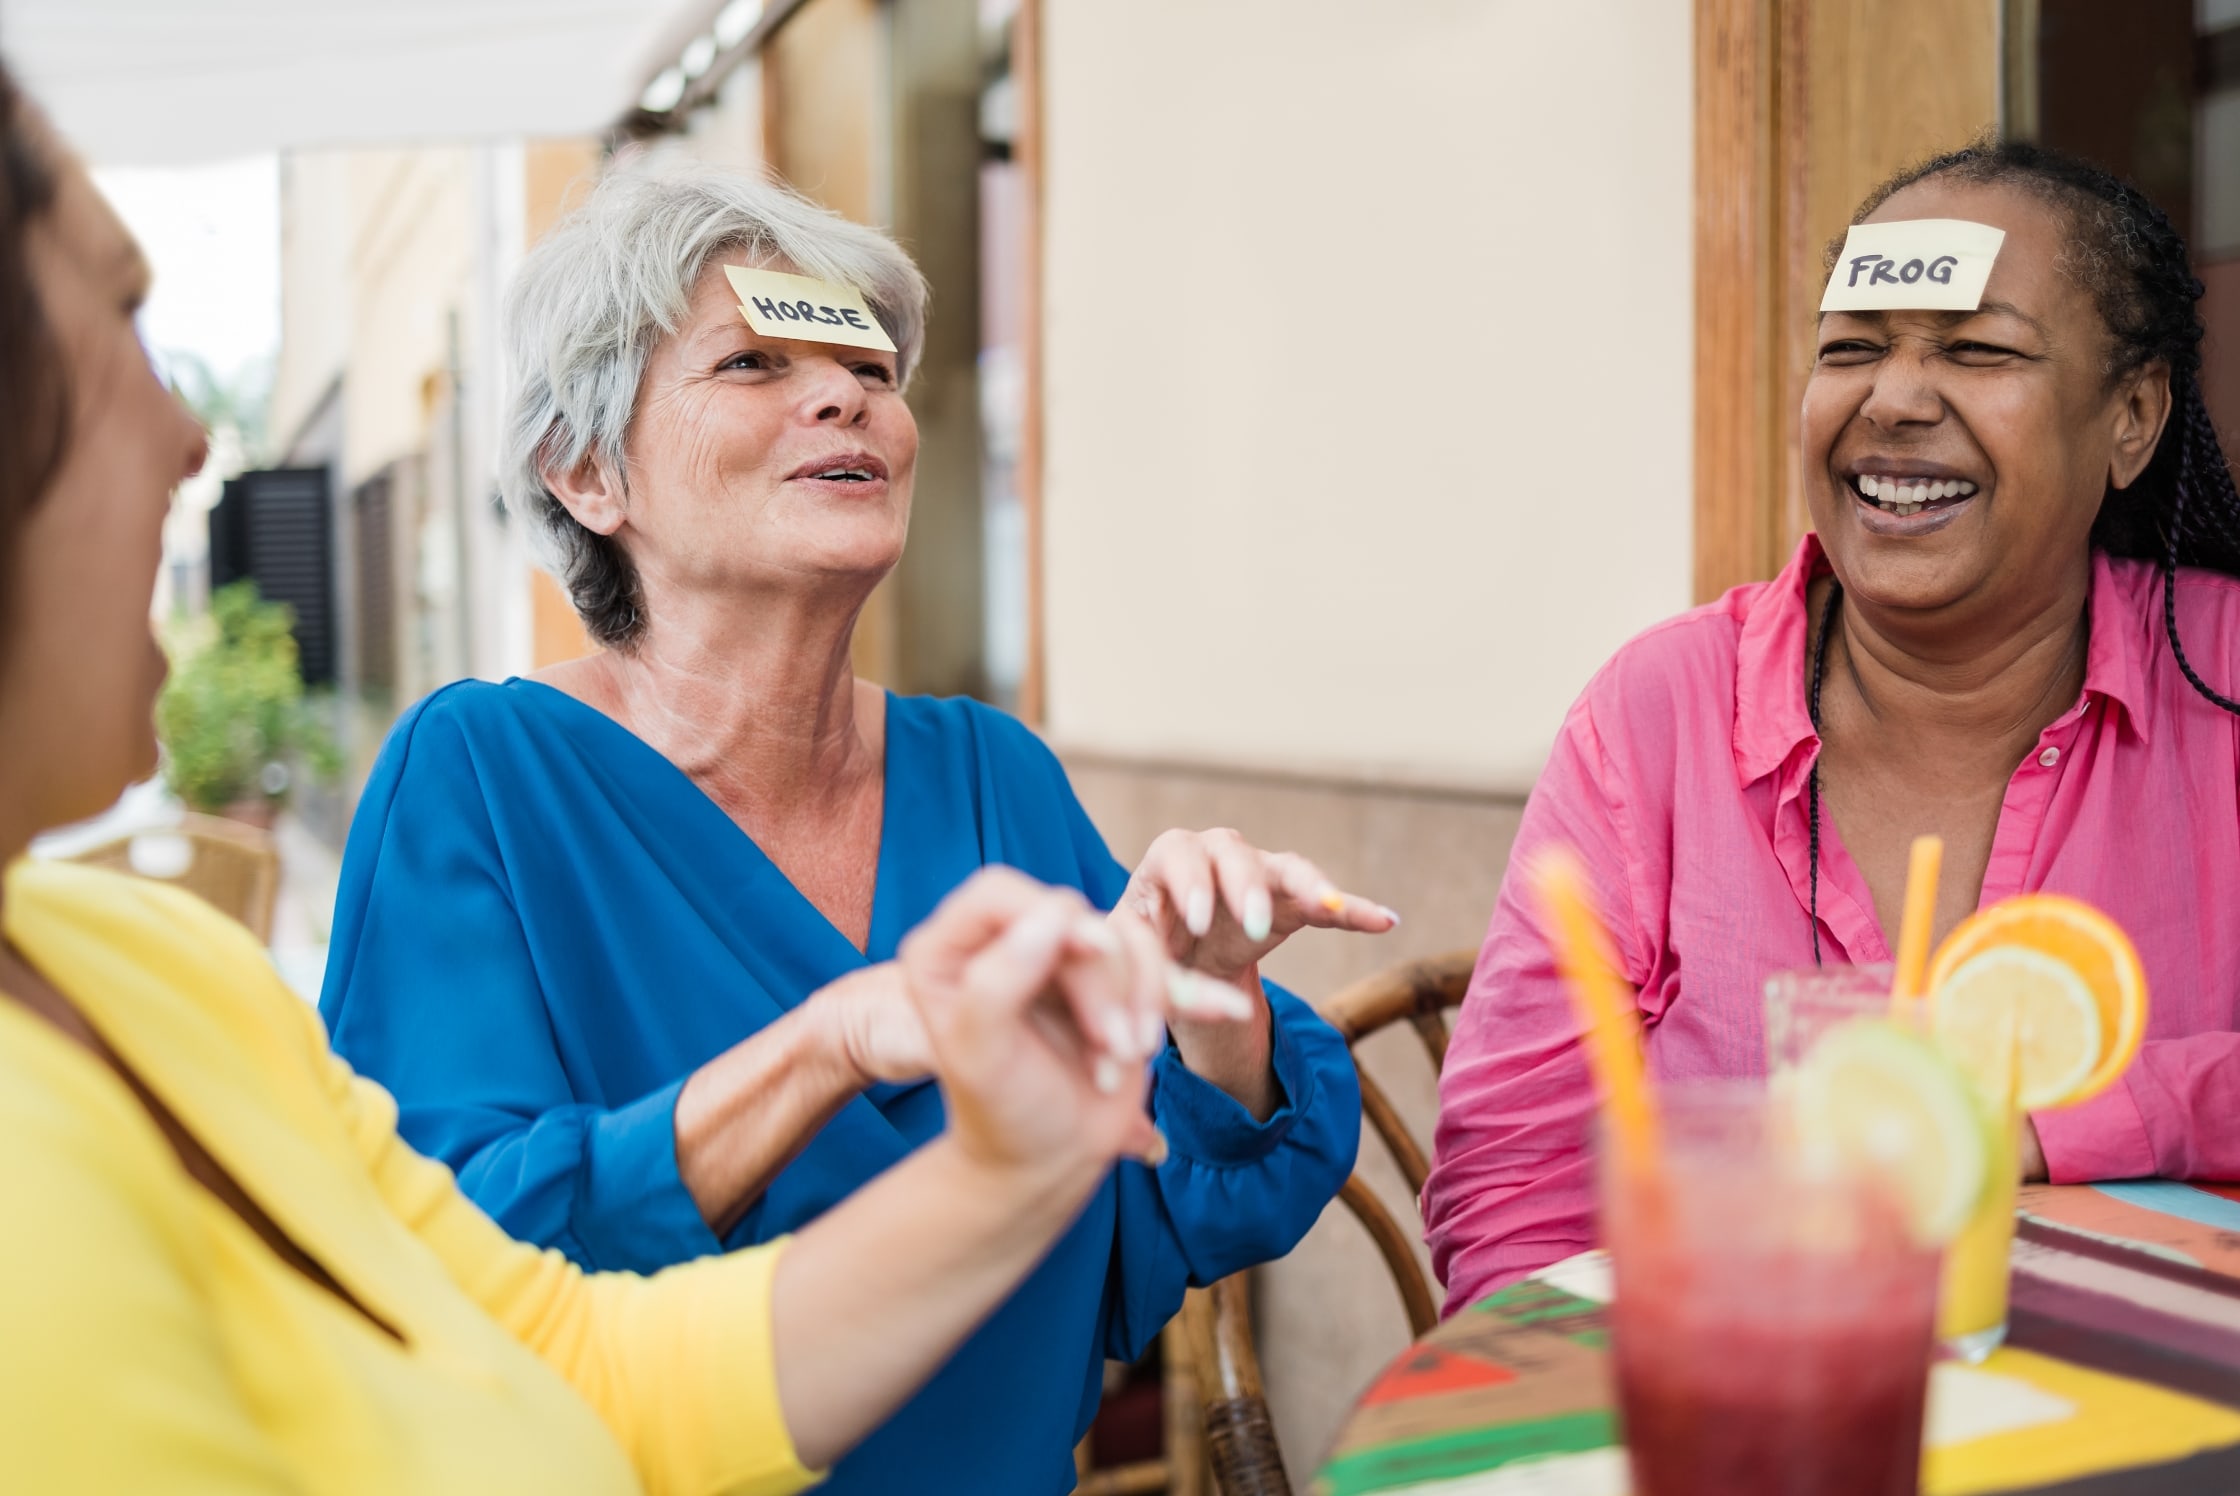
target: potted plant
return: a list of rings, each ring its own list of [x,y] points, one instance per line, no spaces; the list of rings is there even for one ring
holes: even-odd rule
[[[293,612],[286,604],[262,600],[254,582],[241,581],[215,591],[208,614],[180,621],[167,640],[172,670],[157,704],[157,729],[164,748],[164,777],[171,791],[191,809],[220,814],[270,828],[298,767],[323,777],[339,772],[340,756],[332,737],[305,698],[292,631]]]

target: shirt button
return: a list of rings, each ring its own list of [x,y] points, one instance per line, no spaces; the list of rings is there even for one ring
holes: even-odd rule
[[[2042,766],[2051,767],[2058,762],[2060,755],[2059,747],[2047,747],[2038,757],[2038,761]]]

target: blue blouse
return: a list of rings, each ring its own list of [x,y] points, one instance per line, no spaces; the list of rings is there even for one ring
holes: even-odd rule
[[[422,700],[394,728],[367,784],[347,843],[321,1007],[339,1053],[397,1095],[404,1137],[454,1168],[468,1193],[516,1237],[558,1248],[586,1268],[646,1271],[793,1232],[941,1131],[944,1111],[935,1085],[879,1086],[847,1103],[724,1238],[712,1234],[678,1176],[673,1109],[688,1074],[847,972],[893,956],[899,939],[977,867],[1002,862],[1110,908],[1127,883],[1048,748],[1009,716],[971,701],[888,697],[884,821],[867,952],[857,950],[681,770],[605,714],[541,683],[457,683]],[[1097,1409],[1104,1358],[1136,1359],[1179,1306],[1184,1291],[1289,1251],[1349,1174],[1358,1141],[1359,1087],[1344,1042],[1301,1001],[1271,985],[1274,1070],[1285,1100],[1264,1124],[1168,1051],[1155,1062],[1151,1107],[1172,1148],[1161,1168],[1120,1164],[1043,1263],[923,1390],[833,1470],[831,1492],[1061,1493],[1075,1483],[1070,1452]]]

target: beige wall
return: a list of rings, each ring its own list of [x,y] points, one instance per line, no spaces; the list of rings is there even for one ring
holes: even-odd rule
[[[294,152],[283,158],[281,275],[283,332],[275,369],[268,425],[273,438],[284,446],[292,441],[343,368],[349,352],[350,302],[347,292],[352,217],[348,154],[336,152]]]
[[[1156,834],[1170,826],[1231,825],[1264,847],[1309,849],[1338,883],[1393,901],[1405,912],[1401,928],[1375,939],[1303,931],[1269,959],[1268,974],[1314,1002],[1386,965],[1476,945],[1500,882],[1523,805],[1514,794],[1217,771],[1076,752],[1066,756],[1068,775],[1116,856],[1132,865]],[[1254,1274],[1256,1326],[1271,1413],[1295,1488],[1302,1490],[1360,1389],[1411,1339],[1397,1291],[1364,1230],[1343,1205],[1333,1203],[1294,1252]],[[1429,1140],[1436,1109],[1433,1069],[1413,1030],[1403,1025],[1363,1042],[1357,1055],[1396,1103],[1415,1138]],[[1403,1177],[1372,1134],[1364,1136],[1358,1168],[1400,1222],[1415,1230],[1421,1222]]]
[[[276,373],[272,425],[284,441],[347,365],[344,454],[337,480],[347,490],[396,458],[424,450],[433,386],[447,365],[446,313],[469,302],[474,245],[471,193],[472,153],[464,147],[293,153],[287,158],[283,215],[283,336]]]
[[[527,241],[531,184],[555,200],[595,159],[581,144],[488,142],[473,145],[294,153],[287,159],[283,207],[284,326],[274,401],[273,432],[289,444],[340,377],[339,452],[314,445],[300,456],[334,461],[338,582],[349,635],[355,628],[354,494],[374,474],[397,471],[391,495],[397,638],[393,708],[460,674],[502,675],[531,666],[534,652],[529,566],[522,527],[501,523],[492,511],[494,449],[500,412],[496,315],[499,293]],[[353,749],[367,749],[385,721],[375,720]]]
[[[1166,825],[1234,825],[1260,844],[1308,852],[1339,880],[1400,908],[1403,928],[1377,941],[1307,934],[1277,953],[1270,972],[1316,1000],[1375,967],[1480,941],[1529,787],[1568,703],[1618,643],[1688,604],[1692,577],[1692,41],[1688,0],[1573,0],[1561,5],[1332,0],[1047,1],[1045,331],[1047,728],[1117,856],[1129,861]],[[1355,1396],[1409,1338],[1396,1293],[1361,1229],[1336,1205],[1295,1253],[1255,1275],[1256,1312],[1270,1403],[1295,1486],[1303,1489]],[[1368,1041],[1361,1054],[1423,1140],[1436,1111],[1431,1065],[1408,1034]],[[1397,1172],[1372,1140],[1360,1168],[1405,1222],[1417,1219]]]
[[[1050,730],[1063,743],[1244,762],[1369,767],[1515,785],[1530,780],[1570,699],[1616,644],[1689,600],[1691,353],[1690,8],[1685,0],[1573,0],[1561,5],[1335,0],[1139,0],[1123,6],[1058,0],[1047,8],[1046,610]]]
[[[346,393],[346,447],[341,483],[352,487],[395,458],[426,450],[431,413],[447,363],[447,314],[467,301],[474,240],[469,198],[470,152],[460,149],[362,150],[351,155],[355,217],[350,270],[354,321],[359,330]]]

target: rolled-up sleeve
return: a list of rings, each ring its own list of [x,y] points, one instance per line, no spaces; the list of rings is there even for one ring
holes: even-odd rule
[[[1270,983],[1271,1061],[1283,1102],[1265,1121],[1256,1121],[1238,1101],[1187,1067],[1172,1046],[1154,1063],[1152,1113],[1169,1142],[1169,1158],[1155,1171],[1135,1163],[1121,1165],[1114,1310],[1108,1321],[1106,1355],[1129,1360],[1139,1357],[1180,1304],[1184,1291],[1284,1255],[1303,1238],[1352,1171],[1359,1141],[1360,1091],[1351,1056],[1341,1036],[1297,997]]]
[[[2032,1114],[2052,1183],[2081,1183],[2137,1177],[2226,1180],[2240,1178],[2240,1131],[2230,1120],[2240,1115],[2240,1033],[2214,1032],[2145,1042],[2121,1081],[2093,1099],[2071,1108]]]
[[[1352,1056],[1340,1035],[1300,998],[1265,981],[1271,1028],[1270,1061],[1281,1102],[1263,1122],[1214,1083],[1191,1071],[1172,1044],[1154,1063],[1149,1108],[1168,1140],[1170,1157],[1156,1170],[1131,1161],[1116,1168],[1117,1224],[1102,1313],[1104,1355],[1136,1360],[1180,1307],[1186,1290],[1285,1255],[1305,1236],[1352,1171],[1359,1139],[1361,1102]],[[990,712],[982,718],[1004,764],[1004,796],[1032,813],[1022,817],[1017,835],[1038,837],[1038,854],[1020,864],[1049,881],[1074,881],[1094,907],[1110,912],[1124,894],[1129,878],[1080,804],[1060,762],[1038,738],[1008,717]]]
[[[1170,1156],[1156,1171],[1133,1162],[1119,1165],[1116,1243],[1105,1320],[1105,1355],[1124,1360],[1137,1359],[1180,1306],[1186,1290],[1285,1255],[1304,1237],[1351,1173],[1359,1143],[1361,1104],[1358,1078],[1346,1042],[1307,1003],[1274,983],[1264,982],[1271,1023],[1270,1061],[1282,1102],[1266,1120],[1257,1122],[1238,1100],[1188,1068],[1172,1044],[1154,1063],[1151,1112],[1169,1142]],[[1100,909],[1111,910],[1125,891],[1129,873],[1112,856],[1051,758],[1054,788],[1066,808],[1086,895]]]

